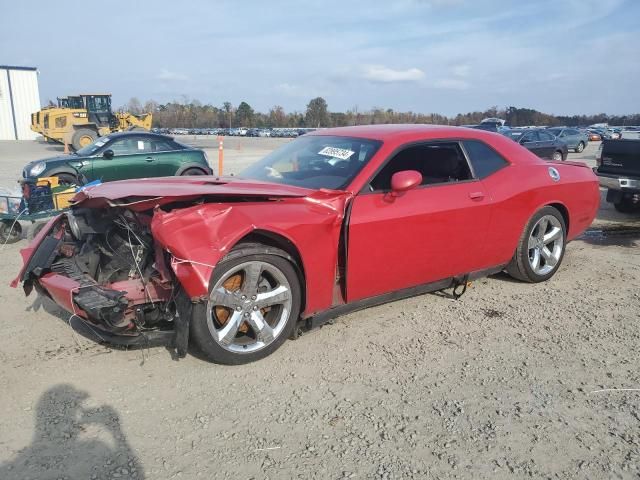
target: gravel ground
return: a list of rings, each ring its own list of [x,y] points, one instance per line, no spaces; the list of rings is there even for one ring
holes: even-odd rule
[[[640,308],[640,260],[637,235],[640,219],[619,215],[604,204],[595,226],[598,232],[569,244],[562,267],[552,281],[536,285],[521,284],[501,275],[479,281],[457,302],[442,294],[425,295],[347,315],[284,346],[269,358],[248,366],[230,367],[209,364],[193,356],[175,362],[165,349],[122,350],[103,347],[73,334],[67,315],[52,304],[6,286],[22,264],[18,252],[26,241],[2,249],[0,293],[4,330],[0,345],[0,479],[231,478],[548,478],[553,479],[640,478],[640,392],[621,389],[640,389],[638,312]],[[10,186],[25,161],[48,155],[54,147],[34,142],[0,142],[0,186]],[[226,151],[230,172],[274,147],[278,139],[244,139],[242,147]],[[188,139],[208,148],[210,160],[216,158],[214,138]],[[623,220],[630,234],[622,236],[607,234]],[[592,145],[582,156],[591,163],[595,149]]]

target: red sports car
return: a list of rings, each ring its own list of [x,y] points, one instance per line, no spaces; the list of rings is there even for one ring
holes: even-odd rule
[[[459,294],[469,280],[504,270],[521,281],[538,282],[549,279],[559,269],[567,242],[582,233],[594,219],[599,203],[598,181],[586,164],[544,161],[503,135],[474,129],[412,125],[381,125],[330,129],[310,133],[279,148],[235,177],[175,177],[105,183],[77,194],[72,210],[52,220],[23,252],[24,266],[13,284],[23,283],[27,295],[33,287],[73,314],[72,325],[105,342],[144,345],[170,343],[184,356],[189,340],[214,362],[240,364],[267,356],[302,327],[312,327],[345,312],[417,294],[451,288]]]

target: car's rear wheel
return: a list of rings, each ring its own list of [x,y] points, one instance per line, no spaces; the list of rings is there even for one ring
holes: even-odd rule
[[[562,161],[563,159],[563,155],[561,151],[555,151],[552,156],[552,160],[557,161]]]
[[[580,141],[576,148],[576,152],[579,153],[583,152],[585,147],[585,146],[584,142]]]
[[[566,226],[563,216],[556,208],[548,206],[539,210],[529,221],[520,239],[514,256],[507,267],[507,272],[513,277],[520,280],[533,283],[544,281],[552,277],[560,266],[564,255],[566,243]]]
[[[194,307],[191,323],[191,336],[196,346],[213,362],[225,364],[244,364],[263,358],[274,352],[292,333],[299,315],[301,302],[301,289],[299,279],[291,260],[286,253],[277,249],[254,244],[247,244],[235,249],[216,266],[210,284],[210,294],[208,299]]]
[[[190,168],[185,170],[185,171],[181,173],[181,176],[187,176],[202,175],[206,175],[207,173],[201,169],[197,168]]]

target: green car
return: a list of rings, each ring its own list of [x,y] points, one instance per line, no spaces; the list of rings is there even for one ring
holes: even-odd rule
[[[166,136],[145,132],[133,131],[110,134],[99,138],[91,144],[72,154],[49,158],[32,162],[26,165],[23,171],[23,179],[28,180],[44,177],[58,177],[60,184],[77,185],[97,180],[104,182],[127,179],[184,175],[209,175],[213,174],[204,151],[181,144]]]

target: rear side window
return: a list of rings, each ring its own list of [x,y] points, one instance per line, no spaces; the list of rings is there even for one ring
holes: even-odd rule
[[[482,179],[494,173],[509,164],[505,159],[494,150],[481,141],[473,140],[465,140],[463,144],[473,168],[476,177]]]
[[[172,140],[168,141],[171,150],[183,150],[191,148],[187,146],[175,141]]]
[[[541,131],[538,133],[541,141],[550,141],[554,140],[554,136],[546,132]]]

